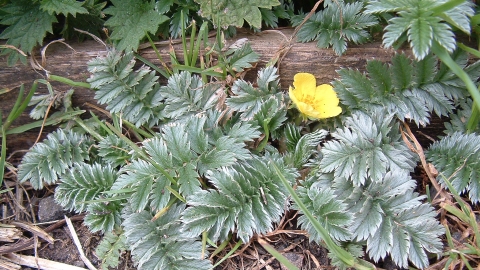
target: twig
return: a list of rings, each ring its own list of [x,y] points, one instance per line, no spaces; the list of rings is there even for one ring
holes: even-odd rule
[[[71,235],[72,238],[80,254],[80,257],[87,267],[91,270],[97,270],[92,264],[89,260],[85,255],[83,251],[82,247],[74,228],[72,223],[70,219],[66,216],[65,215],[65,220],[70,231]]]
[[[38,266],[37,266],[35,257],[31,256],[16,254],[12,253],[2,255],[0,258],[5,259],[9,261],[17,264],[35,268],[40,267],[37,269],[50,270],[85,270],[83,268],[49,260],[41,258],[38,258]]]
[[[430,166],[427,164],[424,152],[422,147],[416,138],[411,131],[411,130],[407,123],[403,122],[403,128],[400,126],[402,138],[409,148],[419,156],[422,165],[430,181],[439,194],[436,195],[441,195],[443,199],[450,201],[452,200],[452,196],[448,193],[441,187],[436,179],[433,175]],[[412,145],[409,139],[413,142],[415,146]]]

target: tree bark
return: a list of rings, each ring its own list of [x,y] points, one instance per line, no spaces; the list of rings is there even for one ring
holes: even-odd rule
[[[287,90],[292,83],[294,75],[299,72],[308,72],[314,74],[317,79],[317,84],[328,83],[338,77],[336,71],[342,68],[348,68],[364,70],[367,60],[376,59],[382,61],[389,61],[394,54],[394,50],[382,48],[380,41],[361,45],[351,45],[343,56],[337,56],[332,49],[318,49],[315,42],[306,43],[288,42],[293,32],[292,28],[283,30],[272,30],[254,34],[248,33],[240,33],[232,40],[227,40],[228,44],[232,44],[236,40],[242,38],[248,38],[253,50],[260,55],[260,60],[256,67],[248,71],[245,79],[255,81],[257,70],[275,57],[283,57],[278,66],[282,90]],[[26,90],[30,88],[34,80],[43,78],[48,80],[47,73],[64,77],[76,81],[85,81],[90,75],[87,69],[87,62],[98,56],[105,56],[108,48],[97,42],[91,40],[79,43],[69,43],[70,47],[60,43],[51,44],[46,50],[45,55],[44,70],[34,70],[31,65],[24,65],[18,64],[12,67],[7,67],[5,57],[0,57],[0,88],[6,88],[12,91],[0,96],[0,108],[5,120],[15,101],[21,84],[25,85]],[[8,136],[8,152],[27,149],[33,145],[40,129],[35,129],[16,136]],[[96,104],[93,90],[82,88],[75,88],[75,92],[72,98],[73,106],[85,109],[92,109],[85,106],[86,103]],[[160,62],[152,48],[146,44],[138,51],[143,57],[160,66]],[[168,42],[161,42],[157,47],[165,61],[170,59],[168,54],[171,48]],[[28,115],[29,109],[14,123],[13,127],[32,122]],[[66,91],[72,87],[56,82],[51,82],[54,89],[60,91]],[[172,45],[179,59],[183,59],[181,55],[182,49],[181,43],[177,42]],[[38,93],[48,93],[44,84],[38,88]],[[41,56],[34,57],[38,63],[42,63]],[[46,128],[43,135],[53,130],[55,128]],[[284,46],[289,43],[292,47]]]

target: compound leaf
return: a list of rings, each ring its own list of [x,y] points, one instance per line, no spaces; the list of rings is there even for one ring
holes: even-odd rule
[[[69,14],[76,16],[77,13],[84,14],[89,12],[83,6],[82,8],[83,3],[75,0],[41,0],[40,4],[40,8],[45,11],[46,11],[50,14],[62,14],[66,16]]]

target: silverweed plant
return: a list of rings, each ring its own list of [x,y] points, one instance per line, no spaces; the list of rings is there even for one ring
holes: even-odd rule
[[[378,0],[374,1],[327,1],[324,10],[298,24],[299,41],[317,40],[319,48],[331,46],[339,55],[347,49],[346,42],[363,43],[369,38],[368,27],[385,22],[383,43],[387,48],[408,41],[414,55],[398,53],[387,64],[373,59],[367,62],[365,72],[346,68],[339,70],[336,81],[318,86],[314,75],[298,71],[289,90],[281,88],[276,66],[259,68],[255,82],[244,81],[239,75],[248,71],[259,59],[248,43],[239,46],[223,47],[221,29],[217,28],[216,43],[210,44],[207,37],[208,23],[202,24],[197,37],[194,23],[182,27],[184,58],[182,63],[172,54],[172,67],[156,67],[128,50],[138,45],[119,42],[105,57],[97,57],[88,63],[89,83],[99,104],[105,105],[111,116],[107,122],[93,115],[91,119],[78,120],[75,128],[60,128],[28,151],[19,167],[18,178],[20,182],[30,181],[34,189],[56,183],[55,198],[66,209],[86,213],[85,223],[93,231],[103,232],[105,236],[97,250],[105,268],[118,266],[118,255],[129,249],[138,269],[211,269],[219,265],[207,256],[210,249],[215,254],[230,241],[237,242],[236,247],[272,230],[287,210],[298,210],[298,225],[309,234],[309,239],[328,248],[332,264],[340,268],[374,269],[377,263],[389,257],[399,267],[427,268],[435,256],[449,256],[448,264],[462,256],[450,256],[443,242],[445,231],[451,247],[451,239],[428,194],[419,194],[416,181],[411,176],[418,163],[430,162],[438,171],[440,187],[457,191],[475,204],[480,199],[478,113],[480,102],[476,81],[480,74],[480,64],[468,60],[468,53],[479,53],[474,49],[458,44],[455,38],[456,29],[469,34],[476,21],[475,4],[469,1],[410,0],[406,1]],[[257,27],[258,11],[276,6],[279,1],[253,1],[252,14],[230,21],[224,15],[240,12],[234,1],[199,1],[203,15],[219,26],[240,25],[244,20]],[[406,121],[419,126],[430,123],[431,115],[450,117],[446,135],[423,152],[412,152],[403,127]],[[117,31],[114,40],[123,38],[112,18],[110,23]],[[222,15],[214,14],[216,5],[223,6]],[[186,40],[186,28],[191,28],[190,44]],[[109,11],[114,12],[121,1],[117,0]],[[282,255],[271,251],[281,261]],[[448,212],[463,214],[444,207]],[[138,68],[138,61],[146,63]]]

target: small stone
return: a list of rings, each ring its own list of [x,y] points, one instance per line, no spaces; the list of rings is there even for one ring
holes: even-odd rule
[[[298,268],[300,269],[303,267],[303,263],[304,255],[295,253],[285,253],[284,256],[286,258],[293,264]],[[285,266],[281,265],[281,269],[283,270],[287,270],[287,268]]]
[[[40,200],[38,212],[38,218],[39,222],[45,222],[57,220],[63,218],[64,214],[63,207],[58,204],[54,201],[54,196],[50,196]]]
[[[72,262],[72,265],[78,267],[84,268],[85,266],[84,262],[80,260]]]

